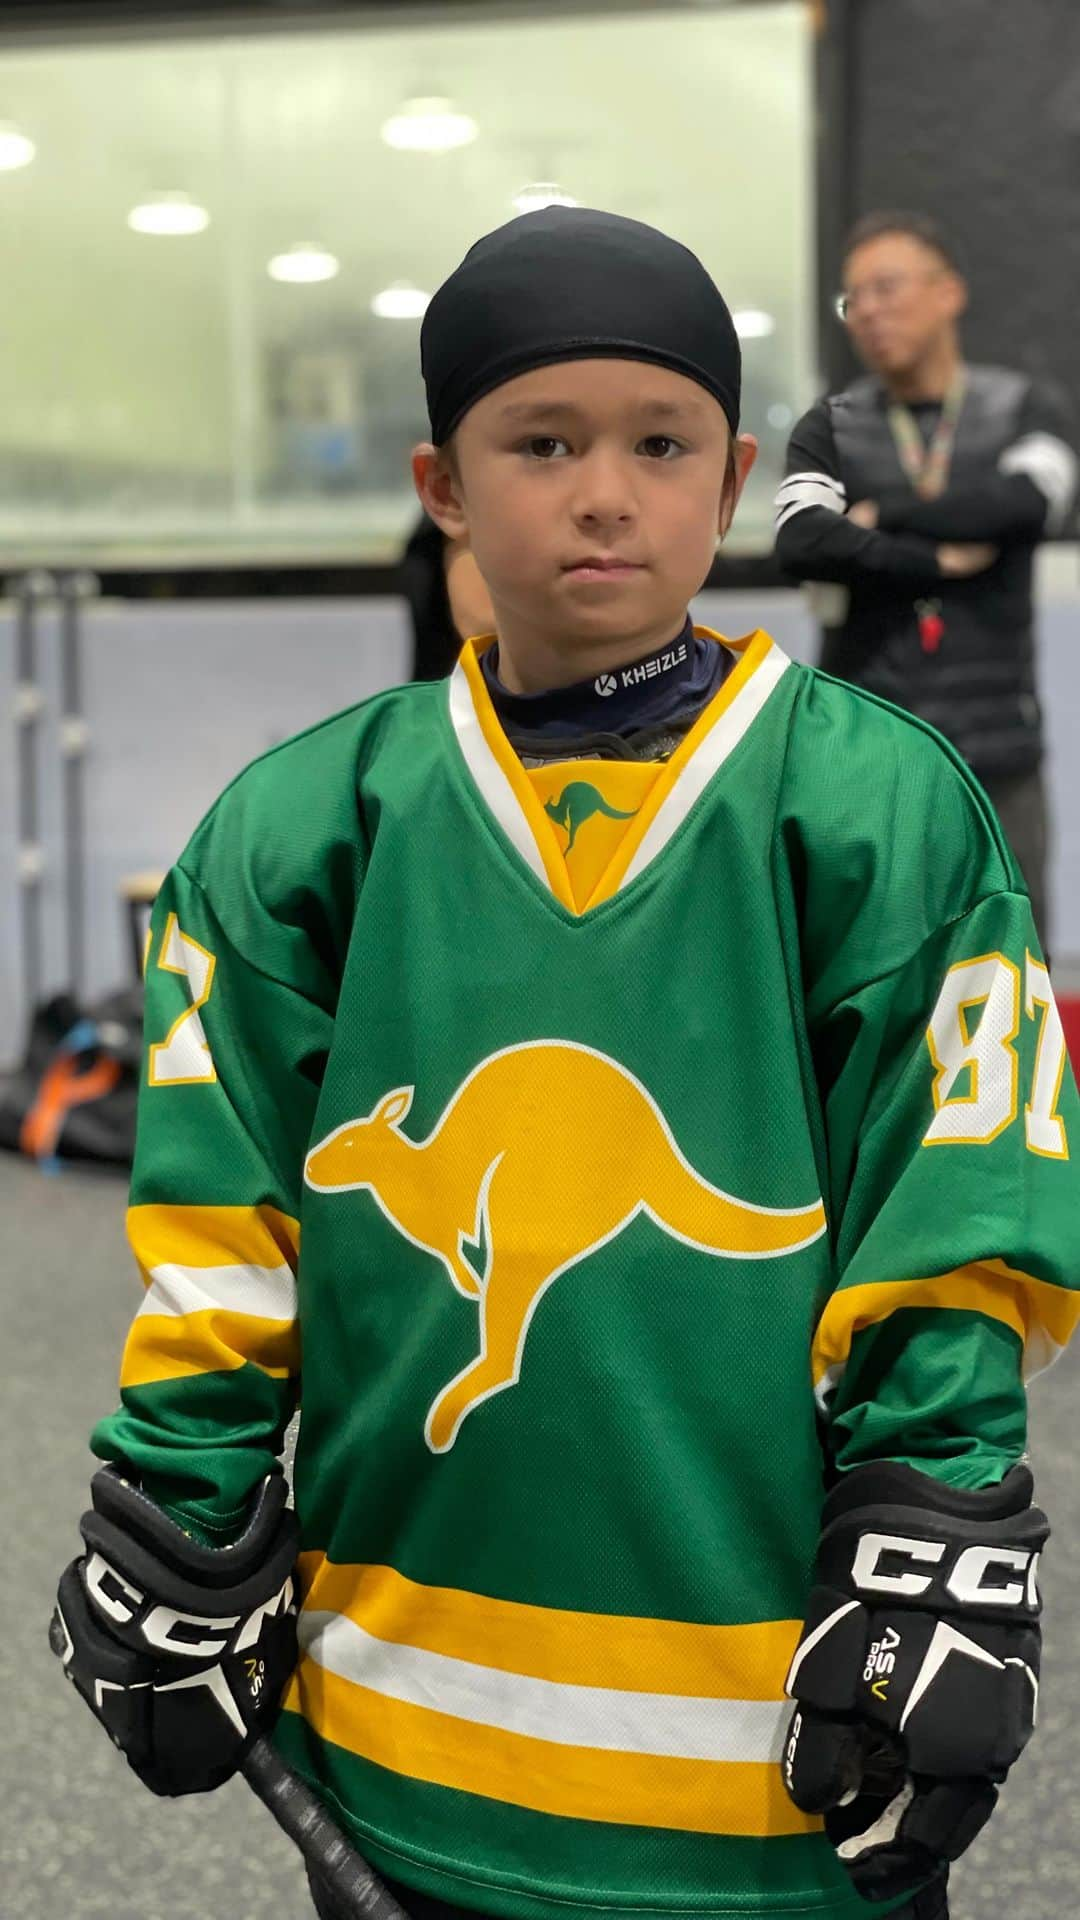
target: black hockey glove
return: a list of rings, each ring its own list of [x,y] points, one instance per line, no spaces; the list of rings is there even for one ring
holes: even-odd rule
[[[269,1476],[262,1484],[248,1526],[236,1543],[220,1550],[196,1543],[115,1467],[105,1467],[92,1480],[93,1507],[79,1522],[87,1552],[69,1566],[61,1578],[49,1641],[76,1687],[145,1784],[161,1796],[214,1789],[236,1772],[253,1742],[273,1719],[296,1658],[294,1565],[298,1535],[283,1476]]]
[[[827,1498],[807,1619],[785,1686],[796,1702],[782,1759],[785,1784],[798,1808],[824,1814],[826,1830],[860,1894],[867,1900],[887,1900],[930,1879],[965,1850],[991,1815],[1000,1783],[1030,1737],[1036,1714],[1040,1648],[1037,1562],[1050,1530],[1045,1515],[1031,1504],[1033,1484],[1027,1467],[1014,1467],[1000,1486],[978,1491],[953,1490],[906,1466],[884,1462],[849,1471]]]

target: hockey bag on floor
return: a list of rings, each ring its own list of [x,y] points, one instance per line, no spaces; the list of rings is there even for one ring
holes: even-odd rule
[[[45,1163],[65,1159],[130,1166],[134,1150],[136,1106],[141,1053],[143,992],[141,985],[123,988],[82,1009],[67,993],[55,996],[35,1010],[24,1061],[12,1072],[0,1076],[0,1146]]]

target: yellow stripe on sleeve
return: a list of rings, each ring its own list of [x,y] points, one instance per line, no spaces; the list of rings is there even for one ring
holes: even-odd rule
[[[121,1388],[131,1388],[208,1373],[235,1371],[249,1362],[271,1376],[285,1378],[299,1371],[299,1331],[297,1323],[295,1270],[299,1245],[298,1222],[273,1208],[144,1205],[129,1209],[127,1233],[147,1286],[146,1296],[129,1333],[121,1368]]]
[[[1080,1320],[1080,1294],[1042,1281],[997,1259],[974,1263],[941,1275],[888,1282],[872,1282],[838,1290],[830,1297],[816,1330],[811,1354],[815,1386],[828,1376],[837,1377],[847,1363],[855,1334],[865,1328],[881,1322],[898,1309],[929,1308],[975,1311],[1010,1327],[1025,1348],[1025,1373],[1028,1378],[1050,1365],[1067,1343]]]
[[[191,1267],[250,1265],[271,1268],[283,1262],[295,1269],[298,1260],[300,1231],[297,1220],[270,1206],[242,1207],[146,1204],[128,1208],[126,1234],[144,1274],[165,1263]]]
[[[178,1317],[139,1314],[126,1341],[121,1367],[121,1389],[214,1372],[234,1371],[250,1362],[272,1377],[289,1378],[299,1373],[299,1331],[295,1322],[276,1321],[214,1309]]]

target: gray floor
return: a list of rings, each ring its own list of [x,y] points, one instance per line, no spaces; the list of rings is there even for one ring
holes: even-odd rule
[[[19,1596],[0,1633],[0,1696],[6,1704],[0,1748],[0,1909],[2,1920],[268,1920],[311,1920],[305,1877],[293,1848],[242,1782],[233,1782],[217,1793],[182,1801],[158,1800],[143,1789],[64,1680],[45,1639],[58,1570],[80,1549],[77,1525],[93,1464],[85,1442],[95,1419],[114,1405],[118,1358],[125,1328],[139,1297],[139,1279],[123,1238],[124,1183],[120,1178],[70,1173],[50,1178],[0,1153],[0,1215],[4,1263],[0,1307],[7,1334],[4,1380],[7,1461],[0,1532]],[[10,1572],[4,1597],[15,1598]]]
[[[6,1706],[0,1743],[0,1915],[6,1920],[297,1920],[310,1915],[301,1868],[290,1847],[242,1783],[193,1801],[163,1803],[145,1793],[64,1683],[45,1642],[57,1572],[78,1548],[77,1523],[91,1466],[85,1438],[95,1418],[113,1404],[118,1353],[139,1289],[122,1236],[124,1185],[119,1179],[70,1173],[50,1179],[0,1154],[0,1218],[4,1226],[0,1309],[7,1334],[4,1376],[8,1454],[0,1532],[9,1571],[0,1646],[0,1694]],[[1065,1358],[1033,1393],[1033,1449],[1040,1493],[1056,1528],[1046,1565],[1046,1650],[1040,1730],[1008,1786],[993,1823],[955,1873],[954,1920],[1060,1920],[1071,1913],[1080,1873],[1080,1827],[1074,1818],[1080,1739],[1080,1649],[1071,1599],[1080,1589],[1080,1480],[1076,1468],[1078,1356]]]

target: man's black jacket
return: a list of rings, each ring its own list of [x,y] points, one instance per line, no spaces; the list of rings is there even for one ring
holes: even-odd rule
[[[982,778],[1022,773],[1039,763],[1043,735],[1035,684],[1032,595],[1033,550],[1044,534],[1063,531],[1072,507],[1077,471],[1069,409],[1057,391],[1022,374],[992,367],[970,367],[946,492],[929,502],[916,495],[901,465],[887,418],[888,396],[876,377],[861,377],[842,393],[820,400],[796,426],[789,445],[786,477],[777,495],[777,555],[786,570],[800,580],[838,583],[847,590],[825,631],[821,666],[920,715],[949,738]],[[936,559],[939,543],[991,543],[1000,553],[990,569],[966,579],[943,578]],[[921,643],[917,604],[927,600],[939,602],[945,629],[937,652],[927,652]],[[867,498],[879,503],[878,529],[864,530],[845,517],[849,506]],[[927,441],[940,418],[940,405],[927,403],[911,409]]]

